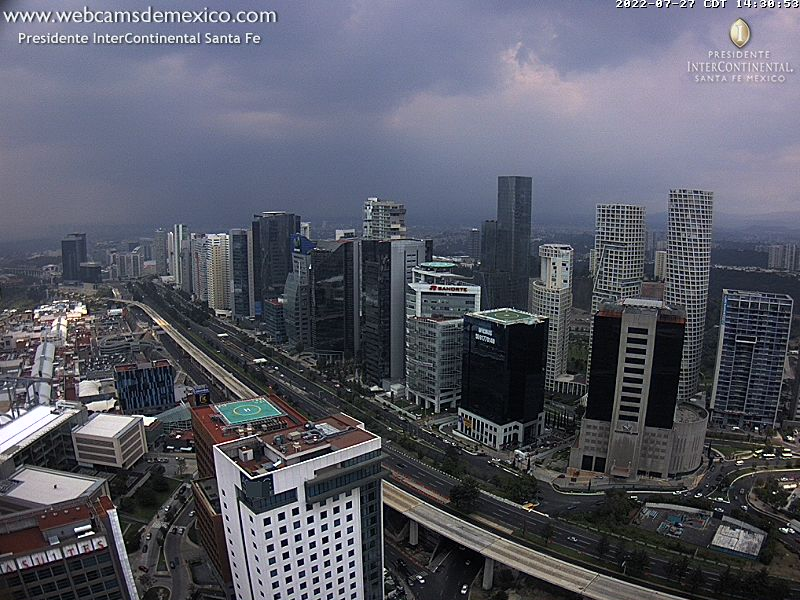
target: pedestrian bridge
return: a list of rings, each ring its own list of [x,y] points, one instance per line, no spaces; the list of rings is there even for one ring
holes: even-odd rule
[[[580,595],[584,598],[596,600],[679,600],[680,597],[650,589],[605,575],[565,561],[508,540],[450,514],[419,499],[413,495],[384,480],[383,485],[383,503],[409,518],[412,527],[410,538],[411,543],[415,543],[420,525],[481,554],[485,559],[483,587],[487,589],[491,588],[495,561],[544,581]]]

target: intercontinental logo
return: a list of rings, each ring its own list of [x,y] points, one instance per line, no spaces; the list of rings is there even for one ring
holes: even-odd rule
[[[750,84],[773,83],[785,83],[794,72],[794,68],[790,63],[774,57],[771,50],[763,49],[743,49],[751,40],[751,28],[745,20],[739,18],[729,28],[729,39],[738,50],[713,49],[708,51],[704,61],[687,61],[687,71],[696,83],[745,83]]]

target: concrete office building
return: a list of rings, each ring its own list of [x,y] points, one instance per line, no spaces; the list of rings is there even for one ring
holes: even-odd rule
[[[122,281],[135,279],[142,276],[143,262],[139,247],[131,251],[117,252],[114,256],[113,264],[116,274],[116,278]]]
[[[158,360],[151,363],[129,364],[122,364],[114,366],[115,384],[119,397],[120,407],[125,414],[131,414],[154,415],[175,406],[175,393],[174,388],[175,370],[168,360]]]
[[[556,391],[556,379],[567,373],[567,367],[569,343],[569,331],[572,307],[572,279],[574,251],[570,245],[548,244],[539,247],[539,254],[541,261],[540,280],[531,280],[529,293],[530,313],[548,317],[548,333],[547,362],[545,376],[545,390]]]
[[[76,282],[80,281],[80,264],[87,262],[87,246],[85,233],[72,233],[65,237],[61,242],[62,260],[62,280],[65,282]]]
[[[406,296],[407,286],[412,280],[412,269],[420,263],[429,262],[432,256],[432,241],[405,239],[401,240],[361,240],[361,283],[361,340],[360,349],[364,366],[364,378],[370,385],[381,385],[402,380],[405,374],[405,362]]]
[[[656,250],[654,254],[654,280],[663,281],[666,279],[667,267],[668,254],[666,250]]]
[[[0,561],[0,589],[4,590],[3,597],[42,600],[139,600],[127,554],[117,511],[110,499],[105,480],[67,473],[25,467],[15,473],[11,479],[0,482],[0,547],[4,551]]]
[[[681,476],[695,471],[701,465],[708,412],[700,406],[678,402],[678,388],[686,318],[682,309],[671,307],[661,301],[629,298],[616,303],[605,303],[594,316],[592,371],[586,410],[577,444],[571,450],[570,469],[605,473],[615,481],[633,481],[642,476],[664,478]]]
[[[711,407],[713,421],[723,425],[775,427],[780,403],[784,369],[792,318],[793,300],[789,295],[763,292],[756,292],[725,289],[723,293],[716,367]]]
[[[477,228],[471,228],[468,234],[468,246],[469,256],[475,261],[479,261],[481,256],[481,230]]]
[[[465,281],[465,277],[451,273],[456,264],[444,262],[426,262],[412,269],[412,281],[408,286],[406,310],[406,398],[436,413],[445,408],[455,408],[461,397],[461,371],[463,340],[463,315],[480,310],[480,288]]]
[[[249,230],[239,228],[230,230],[229,234],[230,262],[229,266],[230,278],[230,308],[234,317],[243,318],[253,316],[251,309],[251,282],[252,278],[251,267],[252,263],[251,258],[251,238]]]
[[[205,243],[206,261],[206,297],[209,308],[226,313],[232,311],[231,292],[231,269],[230,236],[225,233],[207,235]]]
[[[362,423],[341,413],[308,424],[254,435],[214,446],[214,457],[233,586],[237,600],[250,600],[258,598],[345,600],[379,600],[383,598],[383,548],[381,439],[364,429]]]
[[[665,300],[669,305],[686,307],[686,331],[683,349],[683,356],[678,397],[680,401],[686,401],[697,392],[702,351],[710,271],[713,199],[713,192],[682,189],[674,189],[669,191],[668,218],[668,251]]]
[[[363,240],[378,240],[401,239],[406,237],[406,209],[403,204],[369,197],[364,203],[363,214]]]
[[[300,233],[300,216],[291,213],[281,212],[264,212],[254,216],[251,227],[252,241],[252,284],[254,292],[253,308],[255,317],[262,317],[265,300],[277,298],[283,294],[287,275],[292,271],[291,235]]]
[[[148,452],[143,417],[101,413],[96,413],[84,424],[73,430],[72,434],[76,460],[82,466],[113,467],[121,469],[130,469]]]
[[[468,314],[464,318],[462,377],[462,397],[459,409],[458,431],[479,443],[499,450],[532,443],[544,432],[544,387],[548,326],[546,318],[513,309],[494,309]]]

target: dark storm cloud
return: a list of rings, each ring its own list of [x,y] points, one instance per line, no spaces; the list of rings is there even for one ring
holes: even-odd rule
[[[496,176],[505,172],[534,176],[534,220],[554,219],[568,211],[590,222],[597,201],[643,202],[654,212],[662,211],[669,186],[705,186],[717,191],[721,211],[744,214],[756,202],[763,211],[795,209],[800,151],[796,138],[798,74],[782,85],[743,86],[695,84],[686,73],[686,62],[703,60],[708,49],[731,49],[725,37],[736,12],[695,8],[691,11],[619,10],[610,2],[362,2],[207,2],[214,8],[274,9],[280,14],[277,24],[249,26],[62,26],[61,31],[263,32],[262,47],[29,47],[16,44],[16,33],[31,26],[0,24],[0,179],[3,183],[1,233],[7,238],[36,236],[46,228],[91,223],[168,224],[179,220],[200,225],[245,223],[253,211],[290,208],[313,220],[357,221],[360,202],[371,194],[406,201],[412,225],[430,219],[474,223],[493,214]],[[757,44],[800,66],[795,41],[799,23],[792,10],[749,16]],[[0,4],[4,10],[42,7],[20,1]],[[185,8],[188,4],[167,0],[156,9]],[[123,4],[107,1],[91,8],[123,8]],[[146,2],[125,2],[124,8],[146,7]]]

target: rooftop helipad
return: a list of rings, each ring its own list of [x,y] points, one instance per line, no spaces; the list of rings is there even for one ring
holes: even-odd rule
[[[258,397],[251,399],[228,402],[214,405],[216,409],[220,414],[228,425],[234,426],[243,425],[256,421],[285,415],[286,414],[275,406],[264,397]]]

